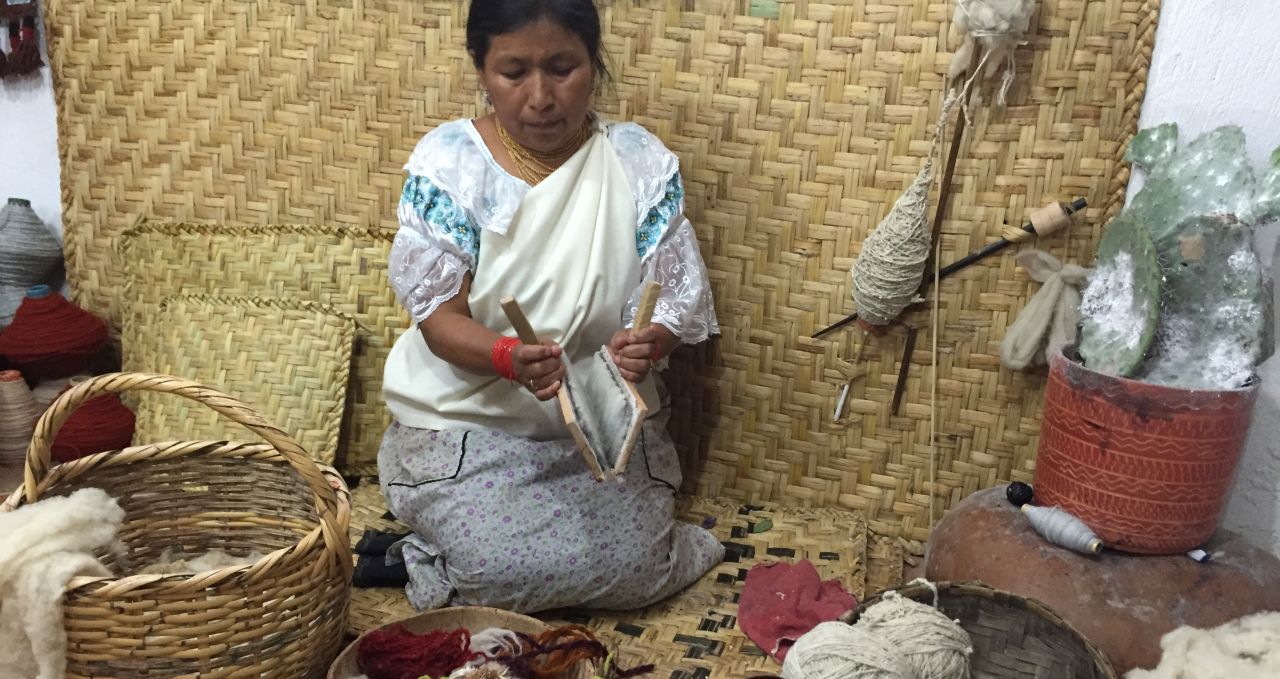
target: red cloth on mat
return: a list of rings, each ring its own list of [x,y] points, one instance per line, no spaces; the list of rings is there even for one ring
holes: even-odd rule
[[[739,619],[742,630],[753,642],[777,661],[782,663],[787,652],[797,639],[820,623],[834,620],[855,606],[857,602],[838,579],[823,582],[811,562],[803,560],[793,565],[785,563],[761,564],[754,567],[748,573],[739,602]]]

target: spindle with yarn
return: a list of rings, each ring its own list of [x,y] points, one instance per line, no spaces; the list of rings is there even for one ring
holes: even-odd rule
[[[51,449],[53,460],[62,463],[92,454],[122,449],[130,445],[135,431],[136,420],[135,415],[120,399],[116,393],[107,393],[89,400],[76,409],[58,431]],[[87,377],[79,376],[70,380],[66,388],[71,388],[84,381]]]
[[[26,453],[40,412],[34,397],[19,371],[0,371],[0,494],[8,493],[22,483]]]
[[[915,674],[907,658],[885,638],[859,625],[850,625],[840,622],[823,622],[800,637],[788,652],[784,660],[781,675],[784,679],[915,679]]]
[[[106,342],[109,330],[104,322],[91,314],[77,307],[45,285],[37,285],[29,289],[11,324],[0,337],[0,355],[19,368],[26,376],[38,380],[65,377],[83,371]]]
[[[1097,554],[1103,546],[1101,539],[1085,524],[1077,517],[1058,507],[1046,507],[1024,504],[1021,509],[1034,529],[1048,541],[1056,545],[1087,555]]]
[[[937,608],[902,596],[897,592],[891,591],[884,594],[881,600],[862,613],[857,625],[882,638],[899,651],[911,666],[917,679],[968,679],[970,671],[970,657],[974,650],[969,635],[960,625]]]

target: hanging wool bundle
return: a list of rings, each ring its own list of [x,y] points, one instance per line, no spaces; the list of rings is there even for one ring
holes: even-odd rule
[[[1021,370],[1035,364],[1044,364],[1058,347],[1075,343],[1081,298],[1080,289],[1087,281],[1090,271],[1077,265],[1064,265],[1050,253],[1032,249],[1019,253],[1016,259],[1028,272],[1032,279],[1044,284],[1028,303],[1008,330],[1002,343],[1000,355],[1002,365],[1013,370]]]
[[[955,26],[964,36],[964,40],[954,54],[950,67],[949,78],[955,80],[968,70],[979,42],[983,47],[986,76],[992,76],[1003,64],[1004,71],[995,102],[1001,105],[1005,103],[1016,73],[1014,50],[1017,46],[1025,43],[1025,36],[1030,27],[1030,20],[1036,5],[1035,0],[957,0],[954,21]]]

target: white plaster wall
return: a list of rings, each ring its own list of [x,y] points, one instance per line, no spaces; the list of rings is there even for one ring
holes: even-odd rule
[[[1276,0],[1164,0],[1140,123],[1142,127],[1176,121],[1184,141],[1225,123],[1242,126],[1248,138],[1250,158],[1260,168],[1280,142],[1280,42],[1280,3]],[[1263,381],[1248,442],[1223,525],[1242,534],[1255,543],[1280,555],[1280,357],[1267,362],[1261,369]],[[1271,255],[1280,225],[1269,225],[1259,235],[1260,252]],[[1140,184],[1133,181],[1130,193]]]
[[[1164,0],[1141,125],[1178,122],[1185,138],[1227,122],[1243,126],[1249,138],[1251,156],[1258,166],[1280,142],[1280,50],[1275,37],[1280,34],[1280,0]],[[55,110],[48,67],[36,78],[18,83],[0,81],[0,199],[15,196],[29,198],[38,214],[60,233],[61,220]],[[1254,424],[1224,525],[1238,531],[1256,543],[1280,554],[1280,415],[1280,357],[1263,366],[1264,387],[1258,403]],[[1272,226],[1260,238],[1265,252],[1270,252],[1278,229]],[[0,31],[0,41],[8,40]]]
[[[38,73],[22,79],[0,78],[0,203],[11,197],[27,198],[38,215],[57,235],[61,234],[60,179],[57,145],[56,114],[50,68],[46,65]],[[7,25],[0,32],[0,46],[8,53]]]

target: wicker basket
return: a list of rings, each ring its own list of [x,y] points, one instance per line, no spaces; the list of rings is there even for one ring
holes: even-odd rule
[[[122,372],[89,379],[61,395],[41,417],[27,455],[24,483],[0,509],[5,512],[48,496],[65,495],[84,487],[99,487],[117,499],[127,516],[119,534],[135,567],[153,563],[166,548],[190,553],[219,549],[242,555],[254,550],[266,556],[250,565],[192,574],[75,578],[68,584],[64,601],[68,677],[136,677],[161,676],[321,678],[341,647],[352,569],[347,529],[350,512],[348,491],[335,471],[322,471],[293,440],[234,398],[180,378]],[[100,393],[150,391],[173,394],[198,401],[258,434],[268,443],[164,442],[98,454],[50,468],[50,446],[58,429],[77,407]],[[102,561],[115,571],[130,572],[111,555],[101,554]]]
[[[971,661],[973,678],[1098,679],[1116,679],[1117,675],[1106,656],[1077,630],[1042,603],[978,583],[944,583],[936,583],[940,609],[950,617],[959,621],[972,640],[974,651]],[[933,594],[927,584],[913,583],[896,589],[902,596],[933,605]],[[876,603],[883,597],[883,592],[865,601],[859,611]],[[854,613],[849,621],[856,622],[858,614]]]
[[[416,634],[421,634],[434,630],[451,630],[463,628],[473,631],[495,628],[507,629],[530,634],[534,634],[549,630],[551,626],[535,618],[497,609],[484,607],[456,607],[429,611],[400,621],[408,630]],[[370,630],[361,635],[342,652],[329,670],[328,679],[352,679],[362,675],[357,664],[357,646],[367,635],[376,630]],[[591,667],[585,663],[581,663],[563,679],[587,679],[592,676]]]

